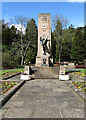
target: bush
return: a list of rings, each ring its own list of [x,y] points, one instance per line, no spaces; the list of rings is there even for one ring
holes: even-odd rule
[[[24,66],[18,65],[17,64],[16,68],[24,68]]]
[[[84,65],[84,62],[78,62],[78,65]]]
[[[6,51],[2,53],[2,67],[5,69],[10,69],[15,67],[15,65],[16,67],[18,63],[17,62],[16,57],[13,56],[10,51]]]
[[[7,51],[3,53],[2,56],[2,65],[5,69],[7,66],[7,69],[10,65],[11,57],[11,55],[10,51]]]

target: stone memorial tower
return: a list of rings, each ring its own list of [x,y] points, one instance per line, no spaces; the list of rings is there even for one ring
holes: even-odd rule
[[[38,27],[38,49],[36,58],[36,62],[35,66],[50,66],[50,63],[53,63],[53,59],[51,53],[51,20],[50,13],[41,13],[39,14]]]

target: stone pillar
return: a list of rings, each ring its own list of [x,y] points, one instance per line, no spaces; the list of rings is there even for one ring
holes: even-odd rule
[[[51,57],[51,20],[50,13],[41,13],[39,14],[38,25],[38,48],[36,60],[36,64],[34,65],[39,66],[44,66],[42,65],[46,66],[50,66],[49,65],[50,58],[52,60],[52,58],[49,57]],[[44,54],[43,46],[42,45],[40,40],[40,36],[42,39],[46,39],[44,40],[48,39],[46,46],[45,51],[46,54]]]
[[[24,73],[29,75],[30,71],[30,67],[29,66],[25,66],[24,69]]]

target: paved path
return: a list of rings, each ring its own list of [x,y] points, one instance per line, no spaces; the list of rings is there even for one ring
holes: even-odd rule
[[[65,82],[57,80],[58,79],[35,79],[37,80],[28,81],[22,86],[8,102],[4,105],[2,110],[3,116],[3,118],[83,118],[84,116],[84,100],[78,95],[70,88],[69,88]]]

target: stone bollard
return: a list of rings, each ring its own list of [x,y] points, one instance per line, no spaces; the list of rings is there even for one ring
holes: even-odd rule
[[[65,67],[64,66],[60,66],[59,75],[59,80],[69,80],[69,74],[66,75],[65,72]]]
[[[24,69],[24,73],[21,74],[20,77],[21,80],[30,80],[31,78],[31,74],[30,76],[31,72],[31,68],[29,66],[25,66]]]
[[[59,74],[61,75],[65,74],[65,67],[64,66],[60,66]]]
[[[25,66],[24,69],[24,74],[30,74],[30,67],[29,66]]]

